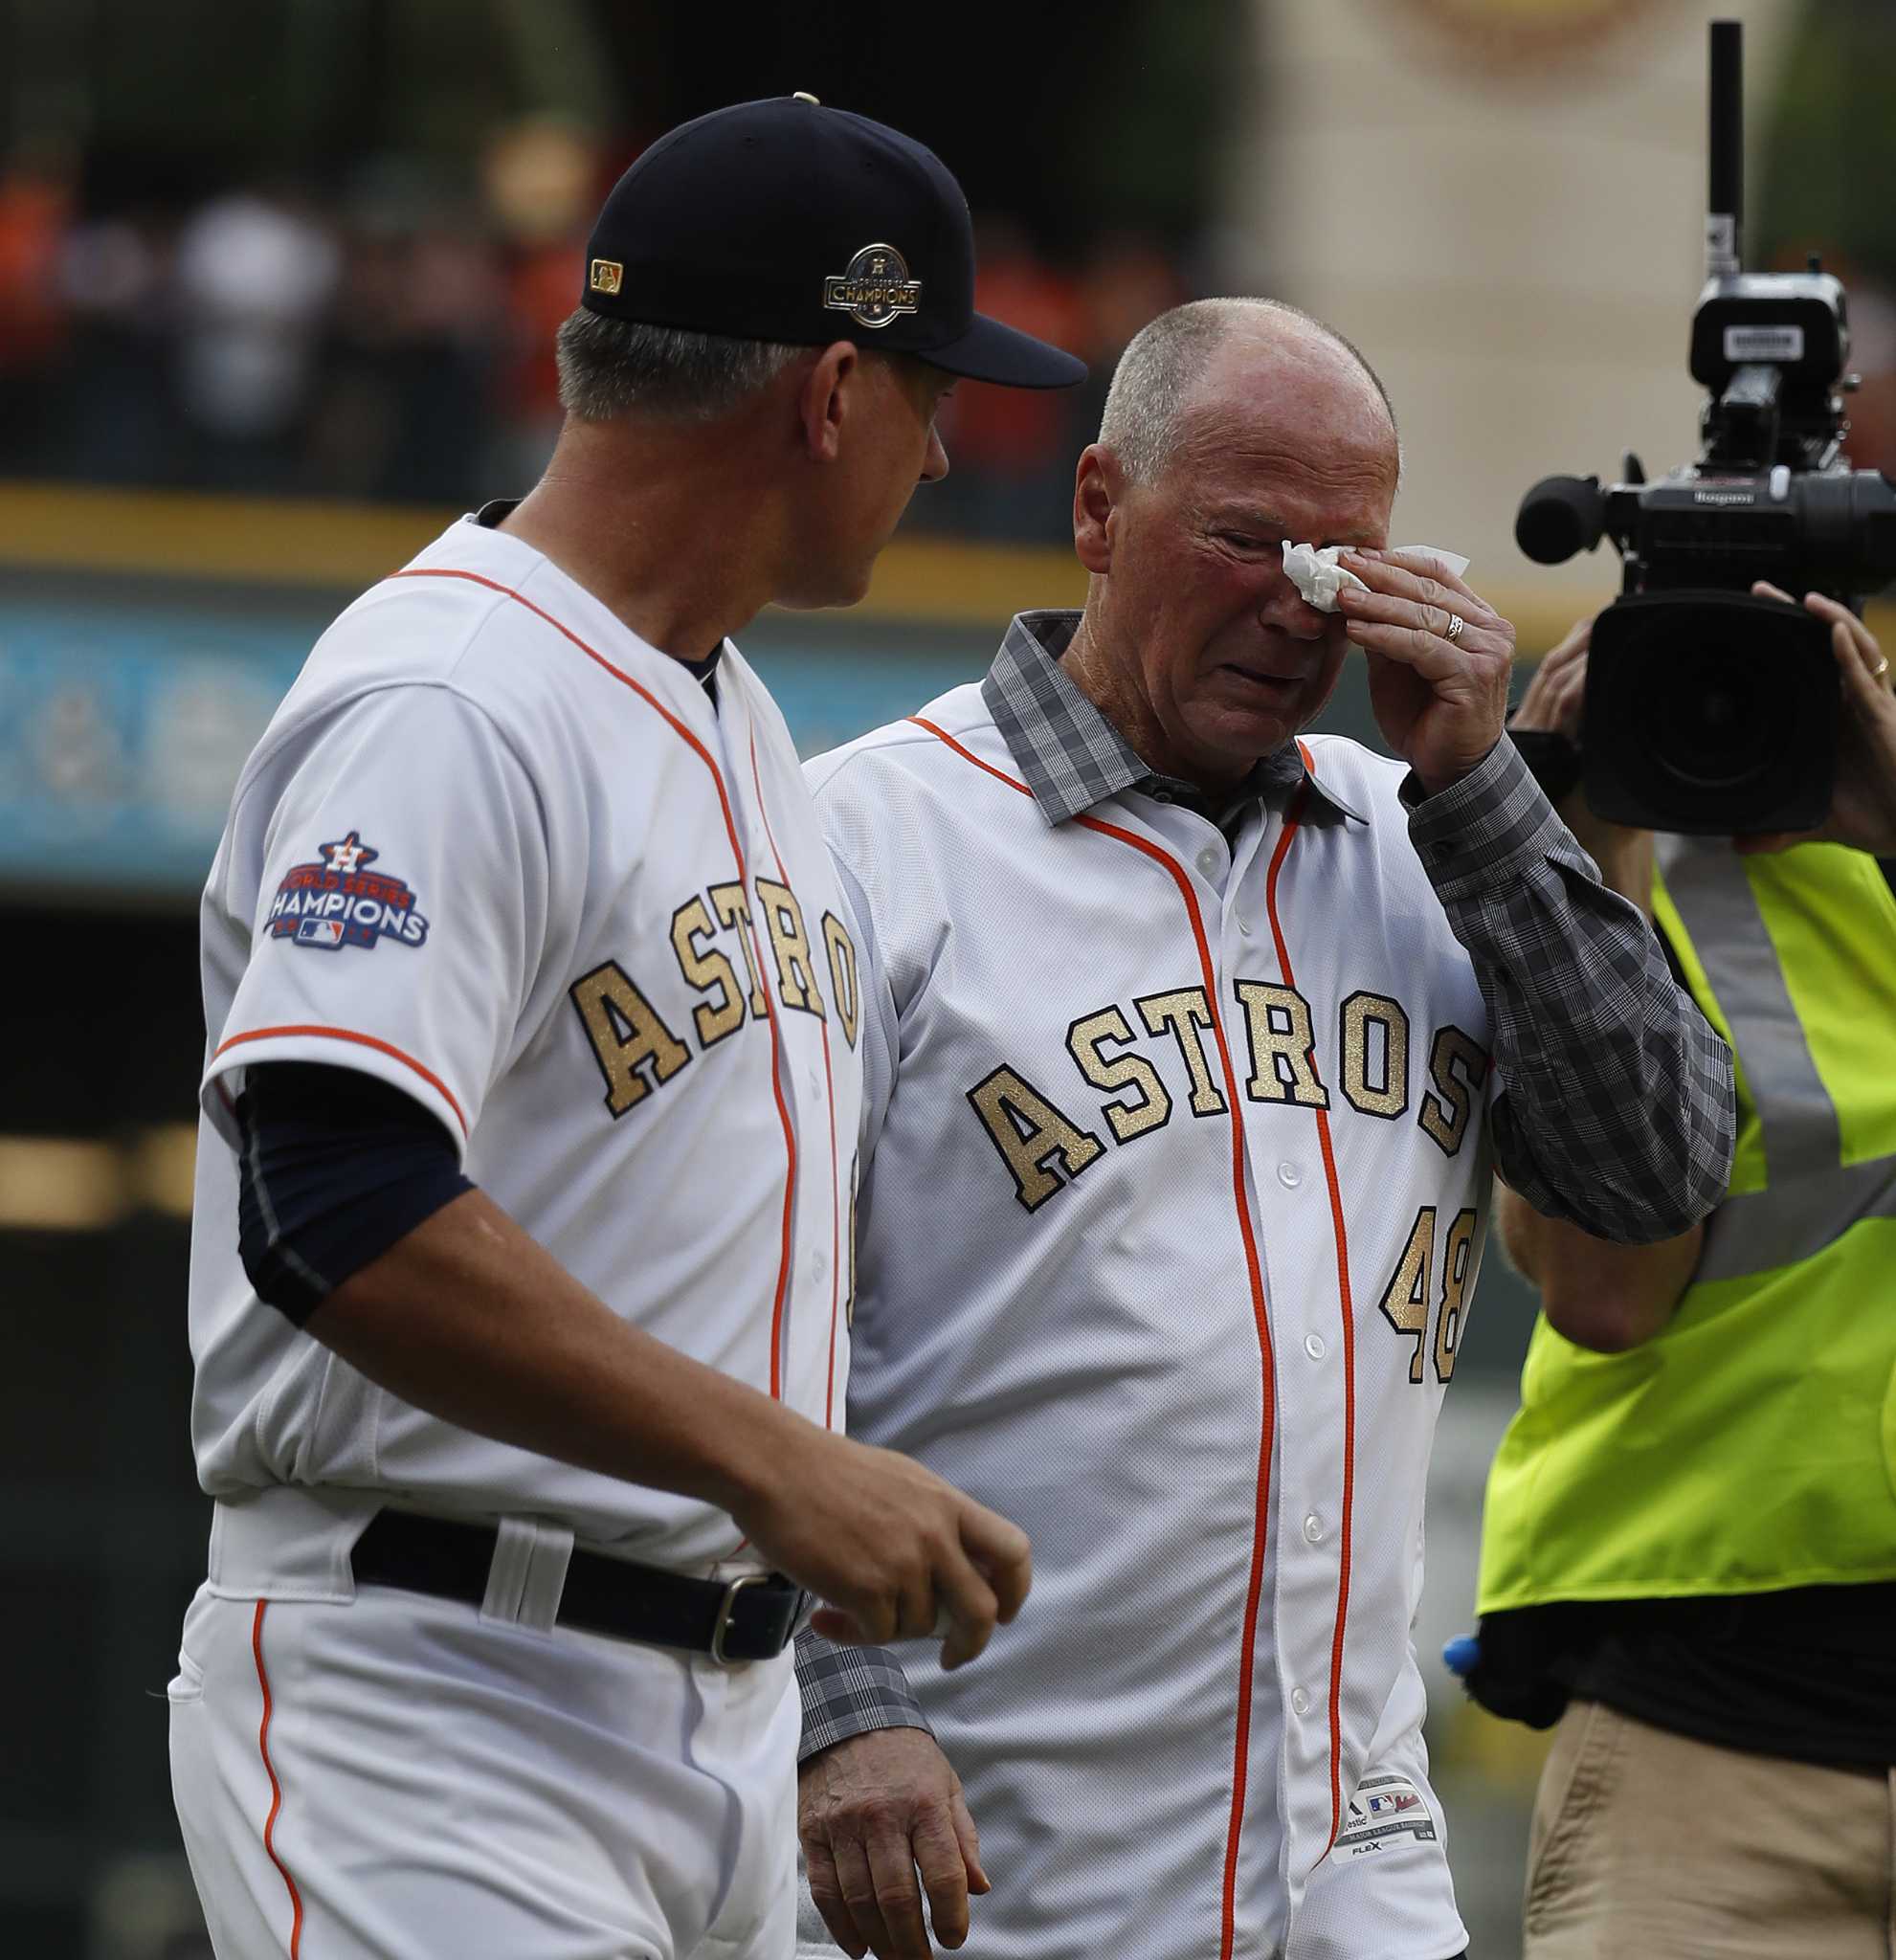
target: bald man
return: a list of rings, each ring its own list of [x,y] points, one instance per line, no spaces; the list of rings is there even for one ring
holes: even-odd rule
[[[1718,1201],[1733,1146],[1730,1065],[1635,908],[1604,887],[1502,732],[1514,631],[1458,576],[1386,545],[1399,457],[1388,398],[1362,358],[1333,332],[1283,305],[1226,300],[1163,315],[1129,346],[1075,481],[1074,546],[1090,577],[1083,610],[1017,615],[987,678],[807,766],[859,952],[865,1081],[850,1424],[1018,1518],[1037,1545],[1036,1610],[996,1638],[988,1666],[948,1674],[928,1656],[800,1642],[807,1948],[911,1960],[928,1953],[925,1893],[938,1942],[993,1960],[1206,1960],[1206,1955],[1442,1960],[1464,1951],[1422,1739],[1424,1695],[1413,1650],[1427,1454],[1475,1286],[1493,1165],[1535,1209],[1621,1242],[1676,1235]],[[1305,735],[1356,646],[1392,761],[1339,737]],[[1284,542],[1338,546],[1354,578],[1334,613],[1313,610],[1283,571]]]

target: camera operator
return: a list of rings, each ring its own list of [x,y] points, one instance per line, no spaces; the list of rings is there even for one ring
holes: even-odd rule
[[[1524,1960],[1645,1955],[1827,1959],[1889,1954],[1896,1816],[1896,896],[1871,852],[1896,857],[1896,713],[1887,662],[1868,630],[1837,602],[1813,593],[1803,603],[1830,626],[1845,705],[1836,794],[1825,826],[1802,836],[1659,837],[1599,821],[1573,790],[1560,811],[1609,883],[1649,910],[1680,975],[1737,1058],[1741,1135],[1728,1197],[1703,1227],[1655,1246],[1610,1246],[1499,1191],[1496,1216],[1511,1259],[1543,1294],[1515,1414],[1489,1475],[1480,1586],[1481,1634],[1466,1684],[1494,1712],[1558,1729],[1537,1793],[1527,1883]],[[1583,621],[1540,663],[1511,725],[1578,736],[1592,623]]]

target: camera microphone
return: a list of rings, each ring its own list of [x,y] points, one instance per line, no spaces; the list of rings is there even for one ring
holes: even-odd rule
[[[1516,517],[1515,539],[1524,555],[1540,564],[1555,565],[1597,545],[1605,529],[1606,504],[1597,478],[1578,478],[1561,475],[1545,478],[1525,495]]]

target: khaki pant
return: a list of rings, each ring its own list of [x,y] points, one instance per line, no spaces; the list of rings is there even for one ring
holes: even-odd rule
[[[1593,1702],[1575,1701],[1563,1717],[1541,1779],[1531,1831],[1525,1913],[1524,1960],[1890,1960],[1896,1949],[1891,1890],[1896,1881],[1896,1773],[1813,1766],[1730,1749],[1670,1733]]]

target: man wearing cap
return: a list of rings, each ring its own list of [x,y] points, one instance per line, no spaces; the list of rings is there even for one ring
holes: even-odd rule
[[[973,313],[970,220],[956,183],[930,152],[882,125],[796,97],[716,112],[665,136],[614,187],[589,244],[582,301],[558,341],[566,427],[533,492],[461,520],[328,630],[243,769],[201,907],[207,1044],[190,1306],[196,1464],[215,1505],[208,1580],[189,1611],[170,1697],[173,1785],[187,1849],[219,1955],[772,1956],[792,1948],[796,1707],[788,1644],[805,1591],[833,1638],[940,1636],[945,1666],[971,1659],[1028,1588],[1024,1534],[907,1459],[843,1439],[860,985],[845,911],[780,713],[729,639],[768,602],[812,607],[854,602],[916,484],[947,470],[932,417],[956,374],[1037,387],[1079,380],[1079,362]]]

